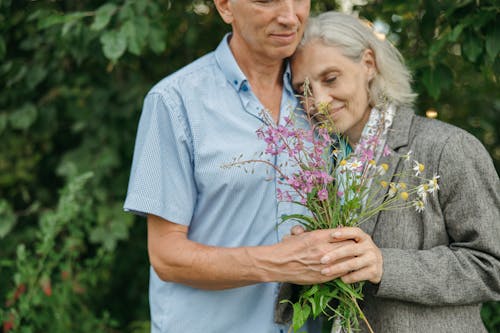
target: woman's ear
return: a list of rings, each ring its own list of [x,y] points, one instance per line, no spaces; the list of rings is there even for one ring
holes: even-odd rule
[[[214,0],[214,3],[221,17],[225,23],[230,24],[233,22],[232,5],[232,0]]]
[[[369,80],[370,81],[374,78],[377,73],[377,68],[375,56],[375,55],[373,51],[374,50],[368,49],[364,51],[362,59],[362,63],[365,67],[366,68]]]

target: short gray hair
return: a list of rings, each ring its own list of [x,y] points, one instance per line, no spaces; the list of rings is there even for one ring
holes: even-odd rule
[[[377,73],[370,85],[370,105],[376,106],[389,101],[397,106],[412,106],[416,96],[411,87],[411,75],[405,64],[400,52],[387,40],[376,36],[369,25],[354,16],[337,12],[326,12],[309,19],[304,35],[299,48],[314,40],[320,40],[326,45],[338,47],[343,55],[359,63],[365,50],[370,49],[374,52],[377,69]]]

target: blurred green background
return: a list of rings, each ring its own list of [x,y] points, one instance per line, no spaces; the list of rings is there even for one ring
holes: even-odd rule
[[[147,288],[149,271],[146,244],[146,224],[144,220],[122,212],[137,125],[144,96],[150,87],[161,78],[213,49],[229,29],[219,18],[211,1],[193,0],[40,1],[0,0],[0,322],[6,332],[149,332]],[[500,34],[498,1],[359,1],[354,5],[348,1],[312,0],[312,12],[328,10],[354,10],[374,23],[377,31],[389,38],[402,52],[414,74],[414,88],[419,94],[417,111],[464,128],[481,140],[492,156],[498,172],[500,168],[500,125],[499,68]],[[490,332],[500,332],[500,303],[486,303],[481,312]]]

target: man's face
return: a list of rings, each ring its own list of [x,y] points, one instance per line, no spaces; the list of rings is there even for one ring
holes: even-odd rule
[[[227,6],[228,10],[228,16],[222,15],[225,21],[231,24],[233,29],[233,36],[231,42],[231,46],[254,57],[273,61],[277,60],[281,60],[292,55],[296,48],[302,36],[305,25],[309,14],[310,4],[310,0],[228,0]]]

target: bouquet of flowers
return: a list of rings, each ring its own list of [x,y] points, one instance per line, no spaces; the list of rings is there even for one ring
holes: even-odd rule
[[[309,215],[294,214],[282,217],[283,222],[292,220],[302,224],[307,231],[322,229],[331,229],[343,226],[358,226],[383,210],[413,208],[420,212],[424,210],[427,196],[439,190],[437,174],[431,180],[420,177],[426,166],[412,159],[411,151],[404,155],[395,157],[405,163],[405,172],[396,175],[400,181],[392,182],[384,177],[390,165],[386,163],[376,163],[380,158],[390,156],[390,151],[385,144],[385,137],[392,118],[390,117],[391,107],[383,107],[381,111],[372,108],[372,114],[354,151],[343,136],[335,131],[335,125],[329,117],[329,104],[320,104],[313,112],[304,112],[302,117],[285,118],[285,124],[277,125],[268,117],[265,126],[257,131],[258,137],[267,143],[267,148],[258,158],[245,160],[240,155],[225,167],[248,165],[252,163],[265,163],[276,170],[280,177],[279,182],[286,185],[287,191],[277,190],[277,196],[279,201],[290,201],[307,208]],[[293,311],[292,326],[295,332],[300,329],[310,317],[315,318],[322,314],[335,321],[342,331],[350,332],[359,328],[359,319],[364,320],[369,330],[373,332],[358,303],[363,297],[362,291],[363,282],[346,284],[339,278],[325,283],[302,287],[298,300],[294,303],[288,300],[282,301],[292,303]],[[276,165],[262,157],[266,155],[273,156],[283,153],[288,155],[288,166],[292,165],[295,171],[291,174],[285,174],[280,165]],[[303,120],[307,120],[308,126],[299,125]],[[304,105],[308,105],[306,95]]]

